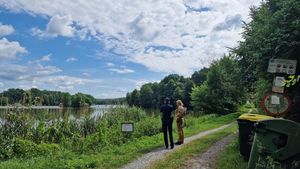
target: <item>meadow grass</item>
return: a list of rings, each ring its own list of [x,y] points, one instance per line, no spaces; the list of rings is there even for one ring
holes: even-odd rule
[[[247,162],[239,153],[239,146],[237,136],[234,141],[226,148],[224,152],[222,152],[216,163],[215,169],[229,169],[227,168],[234,169],[243,169],[247,168]]]
[[[98,152],[93,152],[93,151],[81,154],[75,153],[66,149],[62,149],[54,154],[50,154],[47,156],[41,156],[30,158],[14,158],[0,163],[0,168],[7,169],[29,169],[27,168],[43,169],[52,168],[50,169],[72,168],[76,169],[93,168],[109,168],[111,169],[118,168],[126,164],[144,154],[152,150],[163,146],[163,137],[161,133],[155,135],[149,136],[144,136],[137,138],[135,138],[121,145],[109,146]],[[227,115],[223,116],[211,115],[206,115],[199,117],[186,116],[187,126],[184,130],[186,136],[190,136],[203,131],[219,127],[226,124],[230,123],[236,120],[240,113],[234,113]],[[207,142],[207,141],[204,142],[206,146],[217,140],[223,136],[228,134],[231,130],[227,129],[223,132],[219,132],[217,136],[213,135],[214,136],[208,136],[208,140],[211,137],[212,140]],[[174,129],[174,136],[175,142],[178,135]],[[175,122],[174,125],[173,123],[175,130]]]

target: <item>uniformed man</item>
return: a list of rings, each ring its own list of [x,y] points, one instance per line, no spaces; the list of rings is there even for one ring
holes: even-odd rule
[[[164,140],[166,149],[168,149],[169,148],[168,137],[168,132],[169,134],[170,147],[172,150],[174,147],[174,146],[172,130],[173,117],[172,112],[174,109],[172,105],[170,104],[170,100],[167,96],[164,101],[164,104],[161,106],[160,111],[162,114],[162,127],[164,136]]]

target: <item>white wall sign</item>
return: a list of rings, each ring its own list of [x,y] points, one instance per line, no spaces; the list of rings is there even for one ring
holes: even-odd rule
[[[270,59],[268,67],[268,72],[273,73],[282,73],[289,74],[291,75],[296,73],[297,60],[278,59]]]

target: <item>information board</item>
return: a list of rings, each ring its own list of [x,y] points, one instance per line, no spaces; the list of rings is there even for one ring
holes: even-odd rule
[[[134,124],[130,122],[125,122],[121,124],[122,133],[123,132],[133,132],[134,128]]]
[[[270,59],[268,67],[268,72],[273,73],[283,73],[291,75],[296,73],[297,60],[293,60],[279,59]]]

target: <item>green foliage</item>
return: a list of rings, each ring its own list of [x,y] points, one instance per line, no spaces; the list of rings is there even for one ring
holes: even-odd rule
[[[105,99],[96,99],[96,100],[95,104],[98,105],[122,105],[126,103],[126,98],[123,97],[121,98]]]
[[[4,96],[0,97],[0,106],[7,106],[8,104],[8,99],[9,101],[8,97],[2,97]]]
[[[202,85],[194,87],[191,94],[192,102],[194,109],[203,113],[208,113],[227,114],[233,112],[237,110],[238,105],[242,104],[244,100],[245,90],[240,80],[241,75],[240,70],[236,61],[232,57],[226,56],[219,60],[214,62],[211,66],[207,74],[207,79]]]
[[[137,123],[136,122],[135,129],[136,129],[133,134],[135,135],[135,137],[147,136],[151,136],[156,134],[160,132],[161,128],[161,122],[158,118],[152,117],[147,117],[147,119],[141,121]]]
[[[173,99],[174,105],[177,99],[181,99],[184,103],[186,107],[190,107],[190,94],[191,90],[194,85],[194,83],[191,78],[185,78],[176,74],[172,74],[167,76],[162,80],[158,83],[149,83],[142,85],[140,90],[135,89],[131,93],[127,93],[126,98],[126,100],[129,106],[140,106],[144,108],[151,109],[155,109],[159,108],[162,103],[164,98],[167,97],[171,98],[172,101]]]
[[[236,58],[239,62],[244,79],[244,85],[248,86],[250,91],[255,93],[256,106],[260,108],[258,101],[262,99],[261,97],[266,89],[265,87],[270,87],[273,76],[272,74],[267,72],[269,59],[285,59],[298,60],[299,64],[300,40],[300,18],[299,20],[300,12],[300,4],[299,0],[286,0],[282,1],[278,0],[267,0],[262,3],[260,7],[252,7],[250,13],[251,20],[247,25],[245,23],[243,35],[244,41],[240,42],[239,46],[232,51],[236,56]],[[293,87],[285,91],[294,98],[297,94],[299,97],[299,88]],[[290,79],[291,85],[297,81]],[[296,74],[299,74],[300,70],[298,68]]]
[[[300,78],[300,75],[296,76],[297,75],[290,75],[288,78],[288,80],[286,80],[283,82],[283,86],[288,87],[294,86],[295,84],[299,82]]]
[[[209,70],[209,68],[205,68],[205,67],[201,69],[202,70],[196,71],[194,72],[191,77],[196,86],[202,85],[207,79],[207,74]]]
[[[96,120],[97,132],[89,135],[85,138],[83,136],[79,135],[70,126],[70,130],[74,133],[70,138],[65,137],[60,144],[51,144],[43,142],[39,144],[34,143],[30,140],[26,139],[26,140],[18,138],[18,145],[33,146],[25,149],[18,147],[18,152],[23,152],[20,154],[14,154],[13,149],[11,149],[12,159],[6,157],[6,161],[1,161],[0,168],[12,169],[16,168],[21,169],[33,168],[40,169],[52,168],[50,169],[73,168],[111,168],[109,169],[119,168],[129,162],[147,152],[159,147],[163,147],[163,138],[162,133],[152,133],[159,130],[161,126],[161,121],[159,117],[144,117],[144,111],[138,108],[129,108],[125,114],[121,113],[126,108],[115,108],[114,112],[120,113],[120,119],[125,119],[124,115],[129,115],[129,112],[136,112],[130,117],[141,120],[135,123],[135,131],[131,136],[120,132],[120,126],[108,126],[107,120],[111,118],[115,120],[115,116],[104,115],[107,116],[99,121]],[[186,136],[190,136],[199,132],[218,127],[222,125],[227,124],[235,120],[240,115],[238,113],[234,113],[225,116],[209,115],[198,117],[186,116],[186,119],[189,125],[185,129]],[[147,136],[138,133],[148,130],[148,129],[153,132],[148,135],[155,134],[151,136]],[[177,137],[176,130],[173,130],[175,139]],[[69,126],[74,125],[71,121]],[[42,145],[43,151],[39,150]],[[32,149],[38,150],[35,153]],[[25,157],[24,153],[29,155]],[[156,128],[152,126],[158,126]]]
[[[140,90],[140,98],[139,96],[140,103],[143,108],[151,108],[152,106],[153,92],[151,84],[146,84],[142,86]]]
[[[272,86],[272,81],[261,78],[255,83],[256,85],[256,92],[254,96],[254,102],[256,106],[259,110],[261,113],[262,111],[261,107],[260,105],[263,97],[269,90],[270,92],[270,90]]]
[[[111,146],[120,145],[133,139],[148,135],[149,136],[154,135],[160,132],[161,125],[159,117],[152,117],[146,118],[146,114],[145,111],[137,107],[117,107],[111,109],[99,119],[90,118],[88,115],[80,120],[69,120],[66,116],[60,120],[46,121],[31,121],[23,112],[18,115],[13,113],[9,114],[6,120],[0,128],[0,160],[9,159],[15,157],[32,157],[43,153],[39,153],[39,151],[43,152],[39,146],[44,145],[42,148],[47,149],[46,145],[59,145],[60,148],[74,152],[79,154],[87,152],[95,152]],[[136,129],[133,134],[127,135],[121,132],[121,123],[125,121],[131,121],[136,123]]]
[[[60,104],[66,107],[72,106],[77,107],[79,107],[88,106],[95,103],[96,101],[94,97],[90,95],[79,93],[78,93],[74,95],[73,96],[68,93],[56,91],[48,91],[44,90],[42,91],[38,89],[34,88],[33,88],[29,90],[15,89],[8,89],[8,90],[1,93],[0,94],[0,105],[12,105],[17,103],[21,103],[22,105],[29,106],[34,105],[39,106],[43,105],[56,106],[60,105]]]

